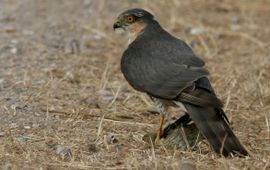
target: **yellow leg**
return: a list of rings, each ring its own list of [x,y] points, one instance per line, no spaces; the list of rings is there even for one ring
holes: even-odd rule
[[[165,121],[165,116],[166,115],[162,114],[161,113],[160,122],[159,130],[157,134],[157,139],[160,139],[163,134],[163,125]]]

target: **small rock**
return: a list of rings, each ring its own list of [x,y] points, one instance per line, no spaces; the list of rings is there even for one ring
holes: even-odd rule
[[[12,47],[10,50],[11,53],[13,54],[17,54],[18,53],[18,49],[16,47]]]
[[[23,135],[19,135],[15,137],[16,140],[24,142],[29,141],[33,140],[32,139],[32,137]]]
[[[240,23],[240,17],[238,16],[233,16],[229,19],[231,20],[231,24],[235,25],[239,25]]]
[[[70,148],[66,148],[66,147],[61,145],[57,145],[56,148],[56,150],[55,150],[57,154],[62,155],[60,156],[65,156],[66,154],[71,155],[71,149]]]
[[[48,146],[54,150],[55,150],[56,154],[58,155],[64,160],[68,161],[72,159],[72,152],[70,148],[69,147],[58,144],[48,144]]]
[[[97,92],[101,95],[111,95],[112,93],[112,91],[110,89],[106,88],[105,89],[101,89]]]
[[[113,144],[118,143],[118,139],[114,136],[116,135],[112,133],[109,133],[107,136],[107,142],[111,144]]]
[[[89,97],[82,99],[80,102],[80,103],[88,106],[89,107],[101,108],[100,107],[98,101],[98,99],[94,98],[87,98]]]
[[[6,133],[4,131],[0,130],[0,137],[4,137]]]
[[[21,32],[25,35],[33,35],[35,33],[33,31],[29,30],[24,30]]]
[[[102,100],[109,101],[113,100],[114,98],[113,94],[111,90],[107,88],[103,89],[102,89],[98,91],[98,93],[100,96]]]
[[[19,126],[15,123],[11,123],[9,126],[11,129],[16,128]]]
[[[32,128],[31,127],[30,125],[26,125],[25,124],[24,129],[28,130]]]
[[[240,17],[238,16],[233,16],[230,18],[231,22],[231,30],[236,31],[241,29],[240,21]]]
[[[33,123],[32,127],[34,128],[38,128],[39,126],[39,124]]]
[[[114,97],[112,96],[103,96],[102,99],[106,101],[112,101]]]
[[[80,82],[80,78],[78,74],[75,74],[69,71],[65,73],[67,74],[65,76],[67,80],[71,83],[75,84],[79,84]]]
[[[198,35],[203,34],[206,30],[204,28],[200,27],[194,27],[196,28],[191,28],[189,32],[190,32],[190,34],[194,35]]]

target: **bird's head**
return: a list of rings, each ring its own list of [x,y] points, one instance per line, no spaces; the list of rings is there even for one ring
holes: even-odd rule
[[[125,11],[118,16],[116,21],[113,26],[114,30],[121,29],[122,29],[130,35],[137,35],[141,32],[143,31],[143,30],[149,22],[153,20],[154,18],[152,14],[143,9],[137,8],[133,8],[135,9],[130,9],[126,11]]]

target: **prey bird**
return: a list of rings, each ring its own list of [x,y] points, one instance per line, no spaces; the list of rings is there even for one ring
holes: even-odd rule
[[[161,138],[163,134],[163,126],[165,117],[168,113],[167,108],[170,106],[181,107],[185,112],[193,121],[197,127],[208,141],[216,153],[219,153],[226,157],[237,154],[242,155],[248,155],[247,151],[242,145],[229,126],[229,122],[222,108],[223,104],[217,97],[212,87],[208,78],[209,72],[204,68],[205,62],[195,55],[191,48],[183,41],[173,36],[162,28],[161,26],[151,13],[143,9],[136,8],[125,11],[119,15],[113,26],[114,30],[118,29],[122,29],[129,34],[130,43],[127,49],[123,53],[121,61],[121,70],[124,76],[131,86],[137,90],[148,94],[157,106],[159,112],[161,116],[159,130],[157,134],[157,138]]]

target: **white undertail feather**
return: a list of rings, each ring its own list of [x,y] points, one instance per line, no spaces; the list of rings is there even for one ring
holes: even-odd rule
[[[187,113],[187,110],[182,102],[176,101],[174,101],[175,104],[180,107],[183,111]]]

